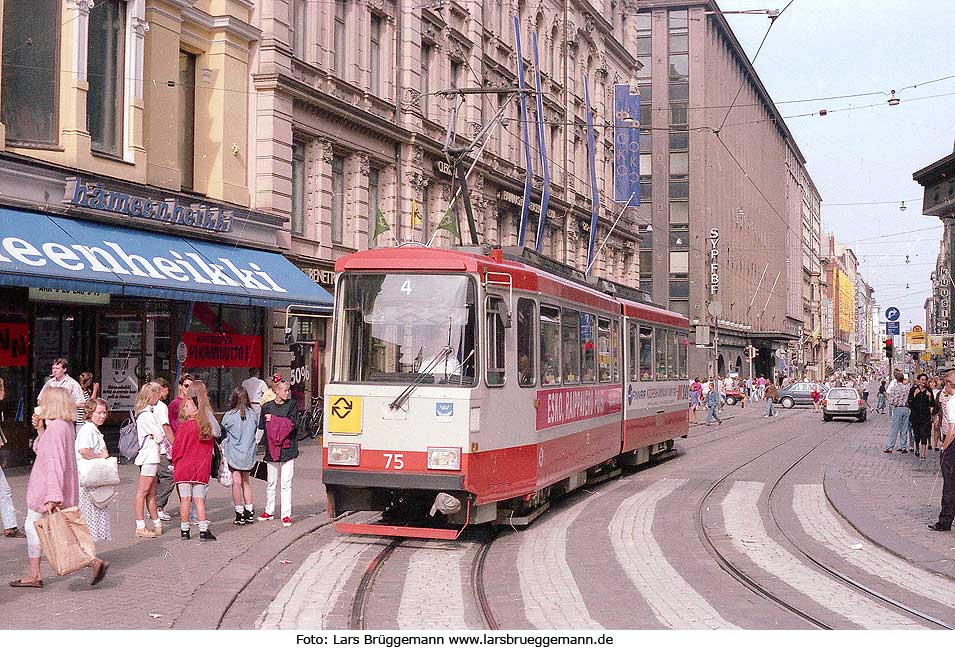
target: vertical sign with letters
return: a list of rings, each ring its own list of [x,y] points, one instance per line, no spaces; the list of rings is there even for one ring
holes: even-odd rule
[[[614,201],[625,205],[621,207],[634,207],[640,205],[640,111],[641,97],[638,89],[627,84],[614,84]]]
[[[720,234],[718,228],[711,228],[708,239],[709,249],[709,293],[713,295],[717,294],[719,289],[719,252],[718,247]]]

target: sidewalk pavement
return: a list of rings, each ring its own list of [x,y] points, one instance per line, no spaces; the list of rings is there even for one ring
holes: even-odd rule
[[[8,587],[8,582],[27,573],[26,539],[0,539],[0,629],[112,629],[215,628],[238,593],[264,567],[292,543],[328,523],[324,487],[321,481],[321,446],[317,440],[300,444],[301,456],[296,460],[293,487],[292,527],[283,527],[279,519],[235,527],[230,489],[212,482],[207,503],[210,530],[219,538],[216,542],[200,542],[194,526],[192,541],[180,541],[178,531],[178,497],[172,496],[169,505],[174,520],[165,523],[165,533],[157,539],[142,539],[134,537],[135,519],[132,506],[138,468],[133,465],[120,466],[121,481],[116,503],[111,506],[112,540],[97,543],[97,555],[112,563],[107,576],[99,586],[89,587],[89,571],[56,578],[44,560],[41,565],[45,586],[42,590]],[[5,469],[22,522],[29,469]],[[264,510],[265,482],[252,479],[256,515]]]
[[[845,442],[844,453],[833,459],[826,472],[824,486],[830,502],[861,534],[893,553],[930,571],[955,578],[955,534],[929,531],[927,525],[936,521],[939,514],[942,484],[938,451],[929,451],[924,461],[911,453],[883,453],[891,421],[889,417],[870,410],[867,422],[854,424]]]

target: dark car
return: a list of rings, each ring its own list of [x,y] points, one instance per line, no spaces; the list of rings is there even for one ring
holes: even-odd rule
[[[829,422],[835,417],[852,417],[863,423],[866,419],[867,413],[867,407],[858,389],[845,387],[833,387],[822,402],[823,420]]]
[[[779,390],[779,397],[777,402],[783,407],[788,409],[792,408],[796,405],[812,405],[812,400],[811,395],[814,388],[817,388],[822,398],[825,398],[827,390],[824,385],[810,382],[797,382]]]

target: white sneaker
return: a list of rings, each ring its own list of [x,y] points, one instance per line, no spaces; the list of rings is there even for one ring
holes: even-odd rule
[[[162,521],[169,521],[173,518],[163,510],[159,510],[158,513],[158,518]]]

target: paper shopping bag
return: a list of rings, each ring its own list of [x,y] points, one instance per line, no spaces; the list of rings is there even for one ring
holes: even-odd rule
[[[95,557],[95,545],[87,525],[77,506],[65,509],[55,509],[37,521],[35,525],[44,555],[56,574],[60,576],[73,573],[89,566]]]

